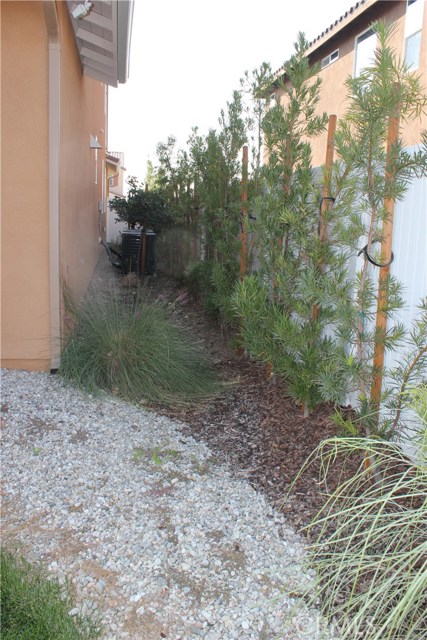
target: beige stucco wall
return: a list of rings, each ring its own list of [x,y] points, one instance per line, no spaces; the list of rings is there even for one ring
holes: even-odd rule
[[[345,113],[347,101],[345,81],[347,77],[353,76],[354,66],[355,38],[368,28],[372,22],[378,19],[394,24],[394,31],[389,43],[400,57],[404,58],[404,30],[406,6],[406,1],[402,1],[378,2],[364,15],[362,14],[356,24],[349,24],[344,33],[332,36],[314,52],[310,59],[312,63],[319,62],[334,50],[339,49],[339,59],[320,71],[319,76],[322,81],[320,92],[320,99],[317,110],[319,114],[325,111],[328,115],[335,114],[338,119]],[[402,136],[405,146],[411,146],[420,142],[420,132],[427,127],[427,117],[424,113],[421,119],[402,124]],[[415,73],[421,76],[422,87],[427,88],[427,13],[426,0],[422,0],[424,4],[424,11],[422,40],[420,56],[420,66]],[[325,159],[327,135],[325,131],[322,135],[312,141],[313,157],[313,165],[318,166],[324,163]]]
[[[337,115],[338,119],[344,114],[347,105],[346,88],[342,79],[353,75],[354,67],[355,38],[370,26],[373,20],[382,19],[389,23],[394,24],[394,29],[390,42],[391,46],[402,59],[404,55],[404,31],[406,2],[381,2],[375,7],[375,11],[361,21],[358,25],[351,28],[346,36],[338,41],[335,49],[339,47],[340,59],[320,71],[320,76],[322,80],[321,97],[319,104],[319,111]],[[402,136],[405,146],[411,146],[420,142],[420,131],[427,127],[427,119],[425,115],[421,118],[402,125]],[[420,67],[415,73],[422,76],[422,86],[426,88],[427,82],[426,70],[427,50],[426,36],[427,32],[427,11],[425,6],[424,11],[424,22],[420,62]],[[326,132],[313,142],[313,163],[315,167],[324,163],[326,150]],[[331,51],[327,50],[321,51],[315,60],[320,60]]]
[[[2,0],[0,4],[2,23],[1,29],[2,79],[2,185],[1,194],[2,216],[2,255],[1,288],[2,314],[1,339],[1,365],[5,367],[49,370],[51,365],[50,338],[49,235],[48,95],[48,40],[42,1],[12,2]],[[103,178],[102,174],[106,135],[106,114],[105,85],[83,75],[71,25],[65,2],[57,2],[61,49],[60,88],[60,158],[59,191],[60,221],[60,273],[56,274],[67,283],[77,300],[84,294],[100,254],[97,224],[97,206],[103,195]],[[98,152],[98,170],[95,176],[95,151],[89,148],[90,134],[97,137],[103,149]]]
[[[25,367],[32,369],[47,369],[50,361],[49,336],[48,205],[48,93],[47,36],[41,2],[4,2],[0,3],[2,21],[1,30],[1,98],[2,102],[1,195],[2,254],[1,275],[1,347],[2,366]]]
[[[423,17],[422,36],[420,56],[420,64],[419,68],[415,73],[420,76],[423,89],[427,92],[427,0],[424,0],[424,10]],[[427,129],[427,115],[425,112],[420,120],[413,121],[405,126],[403,137],[405,144],[409,146],[416,144],[420,142],[420,132]],[[403,55],[403,27],[400,35],[401,39],[399,43]]]
[[[103,183],[102,168],[105,157],[106,137],[106,97],[104,84],[91,78],[82,75],[82,69],[65,3],[57,2],[60,27],[61,51],[61,137],[60,160],[60,245],[61,275],[72,291],[77,301],[85,292],[103,247],[98,244],[98,202],[103,200]],[[103,149],[98,151],[98,160],[96,163],[96,151],[89,146],[90,134],[97,137]]]

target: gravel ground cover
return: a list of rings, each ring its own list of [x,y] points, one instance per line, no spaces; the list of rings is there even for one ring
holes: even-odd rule
[[[182,423],[104,395],[92,397],[65,385],[56,375],[3,370],[1,407],[3,500],[2,515],[2,536],[5,547],[21,550],[29,560],[42,560],[59,579],[71,578],[79,608],[71,613],[94,611],[103,624],[105,640],[147,640],[165,638],[172,640],[229,640],[318,639],[335,637],[320,622],[317,611],[304,605],[302,593],[314,580],[302,571],[303,541],[265,497],[229,467],[217,461],[208,446],[183,433]]]

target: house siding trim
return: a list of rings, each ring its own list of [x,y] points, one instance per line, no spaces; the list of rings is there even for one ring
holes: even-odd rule
[[[61,319],[60,260],[59,200],[60,180],[60,68],[60,45],[58,17],[54,0],[45,0],[43,6],[48,36],[48,127],[49,145],[48,149],[49,201],[49,289],[50,311],[50,369],[55,370],[59,368],[60,360],[60,349]]]

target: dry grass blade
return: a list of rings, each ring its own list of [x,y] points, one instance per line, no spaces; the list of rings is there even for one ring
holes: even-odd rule
[[[362,637],[367,640],[423,640],[427,635],[427,468],[422,459],[416,464],[408,460],[396,444],[362,438],[339,439],[335,438],[322,443],[311,458],[310,463],[317,457],[321,457],[323,471],[328,473],[337,455],[362,454],[367,450],[374,455],[377,467],[381,474],[382,481],[377,483],[362,465],[357,473],[334,491],[318,515],[307,529],[318,532],[316,540],[309,549],[309,565],[317,571],[318,587],[323,613],[329,618],[337,618],[340,622],[342,640]]]

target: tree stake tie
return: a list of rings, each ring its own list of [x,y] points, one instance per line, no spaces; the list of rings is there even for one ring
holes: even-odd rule
[[[244,230],[244,223],[246,214],[242,209],[241,214],[241,220],[240,227],[242,234]],[[247,214],[247,219],[251,221],[256,221],[257,219],[256,217],[251,214]]]
[[[366,324],[366,315],[363,311],[359,311],[359,317],[361,318],[363,329],[365,328]]]
[[[368,244],[367,244],[361,249],[360,249],[357,255],[358,257],[363,253],[364,253],[368,261],[373,265],[380,268],[387,267],[391,265],[394,260],[394,255],[392,251],[391,253],[391,257],[389,261],[384,263],[380,263],[376,261],[369,255],[367,250],[368,248]],[[374,242],[378,242],[378,240],[374,240]]]
[[[318,233],[319,237],[322,241],[326,239],[326,224],[323,215],[333,205],[335,201],[335,197],[331,196],[321,196],[319,202],[319,212]],[[326,202],[328,206],[326,208],[322,203]]]
[[[329,201],[333,204],[335,201],[335,197],[331,196],[323,196],[320,198],[319,207],[319,211],[321,211],[323,201]]]

